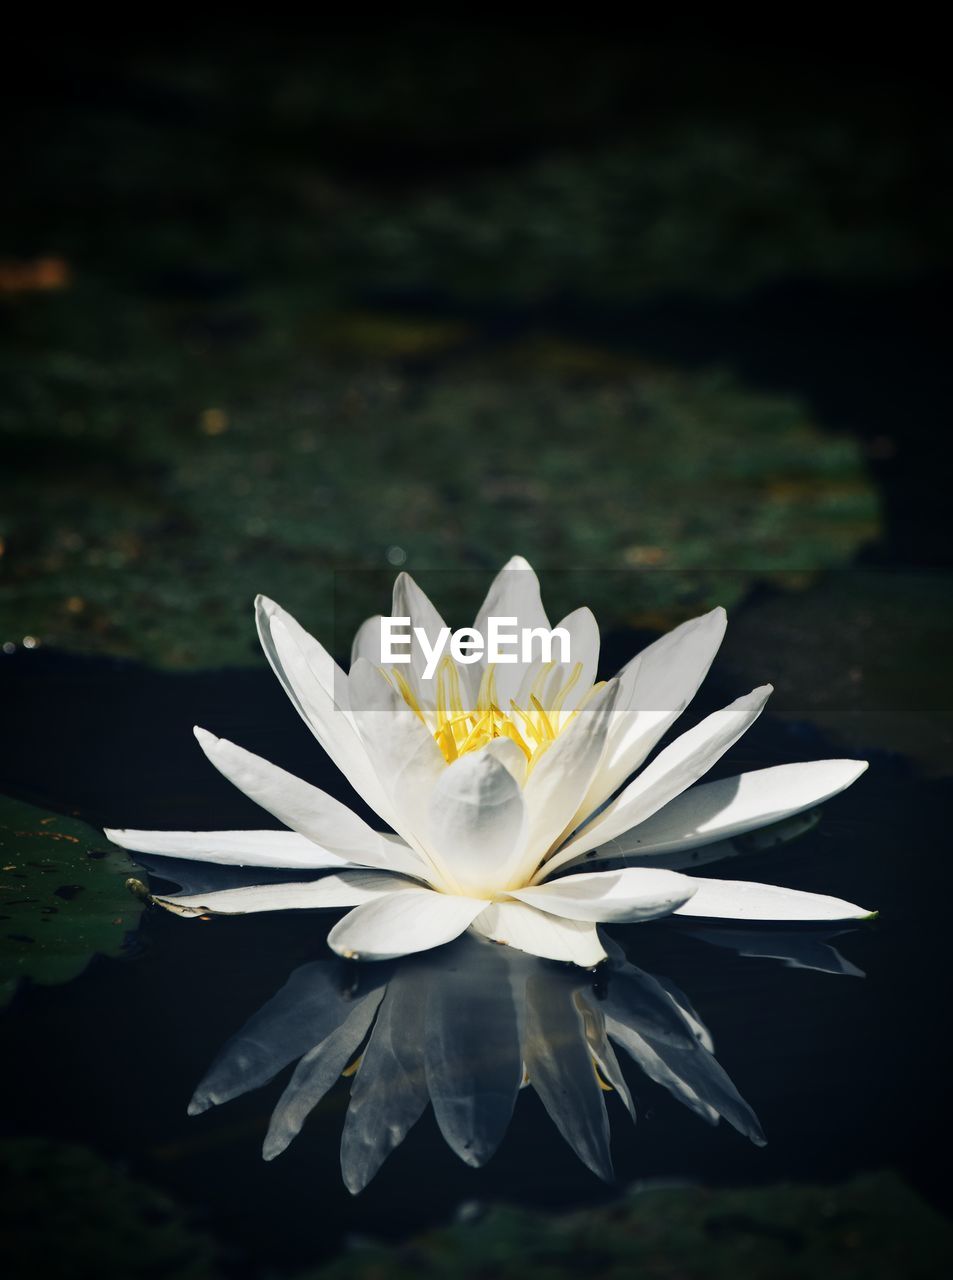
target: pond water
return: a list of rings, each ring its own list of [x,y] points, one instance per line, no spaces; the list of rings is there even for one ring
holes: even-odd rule
[[[949,1119],[942,1102],[950,1073],[943,980],[948,955],[943,917],[953,879],[947,850],[949,783],[928,780],[901,757],[874,750],[870,772],[826,807],[818,824],[779,848],[748,851],[715,873],[835,894],[880,910],[879,920],[837,930],[723,926],[671,920],[608,930],[646,988],[676,990],[712,1034],[717,1061],[761,1123],[768,1145],[756,1146],[724,1121],[715,1129],[620,1053],[639,1118],[634,1128],[617,1094],[607,1094],[616,1182],[605,1185],[566,1146],[532,1087],[521,1091],[498,1151],[483,1169],[469,1168],[450,1151],[428,1109],[363,1193],[353,1197],[343,1184],[338,1153],[348,1098],[347,1081],[331,1088],[285,1152],[266,1164],[260,1147],[291,1067],[262,1087],[197,1116],[186,1115],[190,1096],[226,1042],[303,966],[333,962],[324,940],[334,914],[300,912],[192,921],[149,908],[123,957],[94,959],[82,977],[64,986],[22,987],[0,1024],[7,1083],[6,1133],[87,1145],[173,1197],[228,1246],[236,1274],[299,1268],[331,1255],[355,1236],[401,1239],[421,1228],[451,1220],[462,1204],[491,1202],[569,1208],[605,1201],[634,1181],[660,1179],[756,1187],[787,1179],[826,1183],[868,1170],[895,1169],[935,1204],[947,1203]],[[191,724],[202,723],[353,803],[348,787],[315,746],[266,668],[173,675],[126,663],[19,650],[0,665],[6,722],[3,790],[48,808],[80,816],[95,827],[221,828],[263,825],[255,807],[210,769],[191,739]],[[766,714],[719,765],[718,774],[844,753],[816,728]],[[474,1004],[485,1053],[506,1055],[507,1008]],[[215,871],[151,859],[153,885],[213,885]],[[607,1009],[625,982],[614,973],[576,982],[592,1009]],[[687,719],[694,720],[733,696],[717,666]],[[568,979],[560,967],[537,962],[536,1003],[557,1000]],[[440,963],[396,971],[390,985],[450,981]],[[633,652],[643,637],[616,634],[609,649]],[[340,964],[333,981],[346,991],[354,967]]]

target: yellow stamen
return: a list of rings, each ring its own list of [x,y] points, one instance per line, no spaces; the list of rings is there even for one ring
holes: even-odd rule
[[[389,677],[405,702],[431,731],[447,763],[452,763],[465,753],[478,750],[497,738],[508,738],[516,744],[526,758],[528,772],[544,752],[578,713],[580,707],[567,715],[562,710],[565,698],[580,679],[582,664],[576,663],[565,682],[560,684],[563,668],[552,662],[545,664],[534,680],[527,707],[511,701],[508,713],[503,711],[497,701],[495,668],[490,664],[483,673],[474,706],[469,710],[464,702],[459,672],[450,656],[443,659],[437,670],[433,710],[425,710],[406,676],[396,667],[390,668]]]
[[[605,1092],[614,1092],[614,1087],[605,1080],[601,1072],[600,1067],[595,1057],[591,1058],[595,1076],[600,1089]]]

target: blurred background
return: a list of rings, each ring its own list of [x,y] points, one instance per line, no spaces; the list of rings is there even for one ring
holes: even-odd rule
[[[453,626],[468,623],[492,572],[516,552],[540,568],[551,617],[588,602],[604,627],[610,654],[719,602],[732,614],[721,671],[744,687],[772,678],[775,715],[808,723],[838,750],[878,752],[894,771],[941,787],[953,757],[947,431],[953,190],[943,67],[928,33],[816,26],[793,18],[784,32],[659,20],[633,32],[591,27],[339,20],[311,29],[152,21],[149,29],[9,27],[5,53],[5,187],[0,215],[0,626],[9,727],[3,789],[56,810],[104,822],[107,778],[123,752],[90,717],[122,687],[158,689],[159,673],[262,666],[249,608],[259,590],[277,599],[342,656],[360,618],[386,607],[385,585],[401,567],[417,575]],[[76,771],[78,752],[104,766]]]

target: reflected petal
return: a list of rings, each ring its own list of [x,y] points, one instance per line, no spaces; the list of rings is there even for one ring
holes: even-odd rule
[[[284,986],[225,1045],[194,1092],[189,1108],[189,1115],[196,1115],[264,1085],[287,1065],[327,1038],[333,1029],[345,1021],[353,1006],[353,998],[343,986],[343,971],[341,965],[320,961],[301,966],[293,972]],[[384,985],[389,975],[387,969],[369,971],[371,987]]]
[[[572,999],[572,989],[564,981],[556,981],[541,971],[534,971],[527,982],[523,1048],[523,1058],[529,1080],[555,1125],[583,1163],[601,1178],[611,1182],[613,1175],[609,1144],[609,1124],[604,1099],[585,1034],[583,1018]]]
[[[383,990],[376,990],[356,1001],[344,1021],[302,1058],[273,1112],[262,1150],[263,1158],[270,1160],[281,1154],[300,1131],[307,1117],[345,1070],[366,1035],[382,998]]]
[[[470,941],[433,960],[424,1042],[427,1085],[438,1125],[448,1144],[466,1164],[477,1167],[483,1165],[497,1149],[509,1124],[523,1073],[517,1013],[509,978],[510,967],[501,949]]]
[[[730,950],[741,956],[778,960],[789,968],[807,969],[838,975],[864,977],[864,972],[846,958],[828,941],[836,934],[808,932],[794,933],[728,929],[716,927],[709,929],[690,929],[691,936],[712,945]]]
[[[427,972],[412,962],[404,962],[387,990],[354,1080],[341,1141],[341,1164],[344,1183],[353,1195],[361,1191],[372,1179],[386,1158],[401,1142],[426,1109],[428,1096],[423,1062]]]

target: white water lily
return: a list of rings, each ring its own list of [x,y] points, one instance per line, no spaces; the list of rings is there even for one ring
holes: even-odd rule
[[[460,665],[446,656],[432,681],[424,678],[425,656],[415,640],[409,666],[381,667],[380,618],[368,619],[355,638],[348,675],[321,645],[273,602],[259,597],[256,610],[260,638],[269,661],[299,713],[355,790],[396,834],[377,832],[335,798],[228,741],[196,727],[198,742],[217,769],[289,830],[194,832],[106,831],[109,838],[130,850],[253,867],[332,871],[321,879],[157,899],[185,915],[309,908],[353,908],[331,930],[328,941],[338,955],[365,960],[388,959],[446,944],[467,930],[543,957],[593,966],[607,957],[596,925],[642,921],[670,914],[749,921],[833,921],[863,918],[872,913],[837,898],[761,884],[687,876],[680,870],[716,857],[730,838],[809,809],[849,786],[866,768],[866,761],[830,760],[778,766],[695,786],[757,718],[772,689],[764,685],[709,716],[644,763],[699,687],[720,644],[726,621],[722,608],[685,623],[644,650],[608,682],[595,682],[600,636],[591,611],[580,608],[557,624],[571,635],[571,662]],[[517,628],[549,628],[536,576],[525,560],[515,556],[493,583],[473,626],[484,635],[489,616],[515,619]],[[427,597],[406,573],[395,583],[392,613],[421,629],[433,645],[445,624]]]

